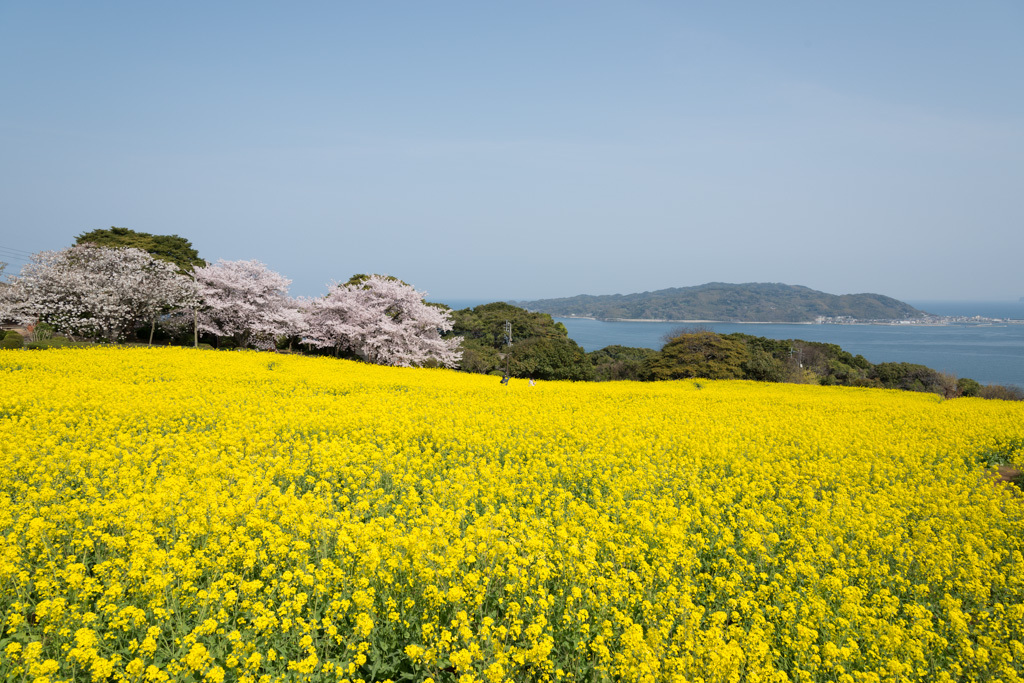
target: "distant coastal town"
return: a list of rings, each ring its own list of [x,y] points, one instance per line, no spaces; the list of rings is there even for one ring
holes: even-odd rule
[[[814,324],[857,325],[871,324],[878,325],[946,326],[951,325],[978,325],[1011,324],[1024,324],[1024,319],[986,317],[978,315],[974,316],[949,316],[927,315],[923,317],[907,319],[860,319],[847,316],[819,316],[814,320]]]

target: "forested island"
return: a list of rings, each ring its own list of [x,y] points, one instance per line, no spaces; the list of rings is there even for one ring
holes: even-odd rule
[[[872,293],[834,295],[801,286],[778,283],[708,283],[701,285],[622,295],[581,295],[572,297],[513,302],[527,309],[561,317],[585,317],[606,320],[640,320],[795,323],[818,321],[823,318],[837,319],[847,318],[865,321],[924,319],[928,314],[894,298]]]

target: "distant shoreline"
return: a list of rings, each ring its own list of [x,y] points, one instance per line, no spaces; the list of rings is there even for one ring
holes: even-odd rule
[[[664,319],[636,319],[614,318],[601,318],[589,316],[552,315],[553,318],[579,319],[584,320],[592,320],[606,322],[643,322],[666,323],[691,324],[739,324],[735,321],[713,320],[686,320]],[[760,321],[740,321],[744,324],[803,324],[812,325],[817,323],[807,321],[803,322],[782,322]]]
[[[944,316],[951,319],[927,322],[893,320],[889,321],[816,322],[812,321],[746,321],[724,320],[631,319],[619,318],[602,318],[590,316],[564,315],[558,315],[552,314],[552,318],[580,320],[591,320],[603,322],[656,323],[695,324],[740,324],[763,325],[835,325],[839,326],[862,325],[889,326],[919,326],[984,325],[988,326],[1002,324],[1020,325],[1024,323],[1024,319],[1000,319],[958,320],[951,316]]]

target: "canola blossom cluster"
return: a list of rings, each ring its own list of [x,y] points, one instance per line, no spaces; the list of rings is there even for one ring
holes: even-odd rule
[[[89,348],[0,354],[0,678],[11,681],[413,681],[497,683],[501,681],[1020,681],[1024,676],[1024,497],[985,468],[994,455],[1024,461],[1024,404],[871,389],[692,380],[660,383],[527,383],[437,369],[387,368],[325,358],[184,349]]]

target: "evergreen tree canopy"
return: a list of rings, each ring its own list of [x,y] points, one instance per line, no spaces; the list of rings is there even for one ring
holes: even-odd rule
[[[206,262],[201,259],[189,240],[177,235],[155,235],[120,227],[112,227],[108,229],[98,229],[83,233],[76,237],[76,245],[87,243],[108,247],[127,247],[139,249],[148,253],[155,258],[174,263],[181,272],[190,272],[196,267],[206,266]]]
[[[650,379],[663,380],[688,378],[737,379],[744,377],[743,365],[748,359],[747,346],[742,341],[726,338],[710,331],[697,331],[678,335],[670,340],[662,349],[659,354],[649,359],[645,367]]]
[[[645,376],[644,369],[646,362],[659,353],[655,350],[647,348],[627,347],[619,345],[611,345],[587,354],[594,368],[596,379],[600,381],[631,380],[639,380]]]
[[[594,378],[592,365],[581,347],[569,338],[565,325],[555,322],[549,314],[531,312],[504,302],[496,302],[452,312],[453,327],[451,334],[463,336],[463,369],[473,372],[498,373],[508,367],[512,376],[551,379],[588,380]],[[510,350],[505,337],[505,321],[511,322],[513,344]]]

